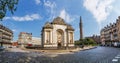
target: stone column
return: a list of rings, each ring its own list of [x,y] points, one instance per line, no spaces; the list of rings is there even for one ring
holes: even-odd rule
[[[52,29],[50,32],[50,41],[52,45]]]
[[[72,36],[73,40],[73,46],[74,44],[74,31],[73,34],[73,38]]]
[[[46,37],[46,31],[44,31],[44,45],[46,42],[47,35]]]
[[[68,44],[67,42],[68,46],[69,48],[70,38],[70,32],[68,30]]]

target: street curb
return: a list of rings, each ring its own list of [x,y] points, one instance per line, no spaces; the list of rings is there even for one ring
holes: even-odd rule
[[[80,50],[76,51],[71,51],[74,53],[81,52],[79,51],[84,51],[97,48],[97,46],[87,49]]]
[[[93,49],[97,48],[97,46],[87,49],[79,50],[82,51]]]

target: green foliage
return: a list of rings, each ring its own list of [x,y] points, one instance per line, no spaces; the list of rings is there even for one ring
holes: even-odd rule
[[[83,39],[80,41],[81,40],[75,41],[75,45],[84,45],[82,44],[87,45],[96,45],[95,41],[94,40],[89,38],[84,38],[86,39]]]
[[[76,41],[75,40],[75,45],[82,45],[82,41],[78,41],[80,40]]]
[[[84,39],[85,45],[91,45],[96,44],[94,40],[89,38],[86,38]]]
[[[12,13],[10,14],[14,14],[14,10],[15,12],[17,8],[16,5],[18,4],[18,0],[0,0],[0,20],[1,20],[6,16],[6,12],[9,11]]]

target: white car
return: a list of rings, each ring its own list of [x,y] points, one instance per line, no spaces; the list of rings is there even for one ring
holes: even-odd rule
[[[114,46],[117,47],[117,42],[116,43],[115,41]]]

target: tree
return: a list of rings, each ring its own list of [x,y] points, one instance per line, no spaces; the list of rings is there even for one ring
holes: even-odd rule
[[[90,38],[85,38],[83,41],[85,45],[91,45],[96,44],[94,40]]]
[[[78,40],[76,42],[75,40],[75,45],[81,45],[82,42]]]
[[[75,41],[75,45],[79,46],[82,45],[96,45],[95,41],[91,38],[86,38],[84,39]]]
[[[16,11],[18,2],[18,0],[0,0],[0,20],[1,20],[6,16],[6,12],[9,11],[12,13],[10,14],[14,14],[14,11]]]
[[[89,39],[89,43],[91,44],[95,44],[95,41],[93,39]]]

